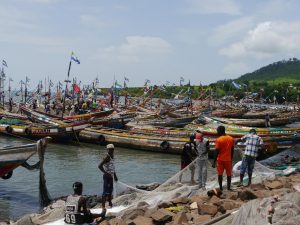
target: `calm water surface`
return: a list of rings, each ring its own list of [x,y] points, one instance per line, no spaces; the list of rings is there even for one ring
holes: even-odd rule
[[[68,195],[72,192],[72,186],[73,182],[78,180],[84,182],[84,194],[96,194],[101,195],[102,187],[102,177],[98,167],[101,158],[106,151],[103,146],[86,144],[56,144],[50,143],[45,154],[45,170],[48,190],[52,198]],[[120,181],[133,185],[139,183],[163,182],[178,171],[180,162],[180,156],[146,152],[122,148],[116,148],[115,153],[117,174]],[[14,171],[12,178],[8,180],[4,180],[0,179],[0,221],[19,218],[25,214],[39,211],[39,193],[38,189],[39,181],[39,171],[32,172],[20,167]],[[0,137],[0,146],[27,144],[29,141],[7,137]],[[33,157],[29,162],[31,165],[37,161],[37,157]]]

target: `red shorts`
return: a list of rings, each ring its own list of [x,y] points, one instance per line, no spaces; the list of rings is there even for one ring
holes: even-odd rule
[[[221,174],[222,176],[225,168],[226,172],[227,176],[231,176],[232,174],[232,162],[230,161],[217,161],[217,172],[220,177]]]
[[[181,161],[181,170],[185,169],[184,168],[188,166],[188,164],[184,163],[186,162]]]

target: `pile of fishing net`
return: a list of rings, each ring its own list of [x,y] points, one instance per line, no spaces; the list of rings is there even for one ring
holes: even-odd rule
[[[7,125],[20,125],[24,124],[24,121],[23,121],[19,119],[6,119],[2,118],[4,119],[0,119],[0,124]]]
[[[269,221],[270,219],[273,225],[293,225],[300,224],[300,192],[296,192],[292,193],[288,193],[279,198],[274,201],[274,197],[266,198],[262,200],[257,199],[249,202],[243,205],[235,216],[231,225],[263,225],[270,224]]]
[[[276,169],[283,170],[291,167],[300,169],[300,144],[298,144],[275,155],[271,157],[264,160],[260,161],[260,163],[266,166]]]

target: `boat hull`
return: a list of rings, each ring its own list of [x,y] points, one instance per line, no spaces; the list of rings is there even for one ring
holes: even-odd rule
[[[13,170],[22,164],[26,161],[37,152],[36,144],[27,144],[29,145],[25,145],[18,147],[13,147],[2,149],[0,149],[0,177],[4,176],[5,175]]]

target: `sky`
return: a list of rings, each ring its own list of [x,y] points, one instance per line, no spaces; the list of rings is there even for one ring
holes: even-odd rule
[[[0,57],[7,62],[8,68],[4,68],[7,77],[12,77],[14,87],[27,76],[30,78],[30,84],[33,88],[39,81],[49,77],[55,83],[66,79],[72,50],[81,62],[80,64],[72,63],[70,78],[76,77],[83,83],[91,83],[97,76],[100,81],[100,86],[110,87],[115,80],[122,84],[125,76],[129,79],[128,86],[143,86],[146,79],[150,80],[152,85],[157,84],[171,83],[179,84],[180,76],[194,85],[207,84],[223,79],[234,79],[245,73],[250,72],[273,62],[294,57],[299,58],[300,44],[300,1],[296,0],[146,0],[126,0],[119,1],[109,0],[0,0]]]

